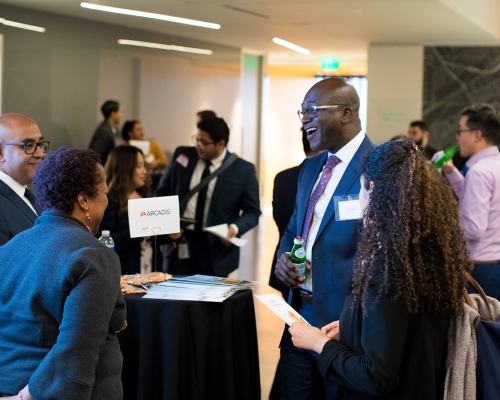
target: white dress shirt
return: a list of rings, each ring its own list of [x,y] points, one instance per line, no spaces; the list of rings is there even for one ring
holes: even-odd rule
[[[359,148],[365,137],[365,133],[361,130],[354,138],[345,145],[335,154],[341,161],[333,169],[332,175],[323,193],[316,204],[310,229],[308,238],[306,244],[306,257],[309,262],[312,258],[312,249],[323,217],[333,195],[348,165]],[[312,292],[312,272],[313,266],[311,262],[311,269],[306,271],[306,280],[302,288]],[[311,195],[322,177],[324,166],[315,182]],[[333,152],[327,155],[333,155]]]
[[[36,215],[38,215],[32,205],[29,201],[24,195],[27,187],[26,186],[19,183],[8,175],[6,174],[2,171],[0,171],[0,179],[15,192],[33,211]]]
[[[202,228],[206,228],[207,218],[214,189],[218,177],[215,177],[209,182],[207,192]],[[190,190],[200,183],[201,178],[206,165],[205,160],[199,159],[191,177],[190,186]],[[188,218],[195,219],[196,213],[196,207],[198,199],[198,193],[195,193],[189,200],[186,206],[183,217]],[[211,161],[212,165],[209,168],[211,174],[222,165],[227,153],[227,149],[225,147],[221,155]],[[194,230],[194,223],[185,228],[189,230]],[[238,228],[235,224],[231,224],[236,233],[238,233]]]

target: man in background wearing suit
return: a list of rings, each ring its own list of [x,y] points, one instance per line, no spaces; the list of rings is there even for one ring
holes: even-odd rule
[[[45,141],[36,122],[25,116],[13,113],[0,115],[0,246],[6,243],[17,234],[33,226],[36,219],[41,211],[36,204],[33,193],[25,186],[31,184],[37,166],[44,158],[50,142]]]
[[[355,89],[342,78],[332,77],[316,83],[306,94],[299,114],[312,150],[329,150],[322,154],[307,160],[300,173],[294,213],[280,243],[276,273],[278,278],[292,289],[289,298],[292,305],[310,324],[319,328],[339,318],[345,299],[350,292],[358,235],[358,220],[340,211],[340,202],[344,202],[343,206],[355,205],[360,191],[360,165],[365,154],[374,146],[362,130],[359,115],[359,98]],[[279,369],[281,397],[296,400],[333,398],[337,386],[324,381],[318,370],[317,354],[294,347],[289,333],[286,329],[281,341]],[[299,235],[304,238],[308,263],[305,281],[297,273],[297,269],[285,253],[291,250],[294,237]]]
[[[259,188],[254,165],[237,157],[232,164],[206,186],[193,195],[180,210],[181,216],[197,220],[197,223],[187,227],[178,234],[169,235],[173,242],[173,249],[168,256],[168,272],[172,274],[190,275],[198,273],[225,277],[239,266],[239,248],[227,240],[241,235],[257,225],[260,214]],[[204,178],[211,174],[233,155],[226,148],[229,137],[229,130],[223,118],[210,118],[197,123],[198,133],[192,137],[195,147],[180,147],[176,149],[166,172],[160,181],[156,192],[158,196],[178,195],[180,200]],[[221,239],[203,229],[207,227],[225,223],[229,225],[227,238]]]
[[[273,198],[272,202],[273,212],[273,218],[278,228],[280,240],[284,234],[290,219],[293,214],[294,210],[295,199],[297,191],[297,183],[300,172],[307,159],[315,156],[324,151],[320,150],[316,151],[311,149],[305,130],[301,127],[303,149],[306,157],[300,165],[281,171],[275,176],[273,188]],[[277,260],[277,252],[279,247],[278,243],[274,256],[270,274],[269,285],[282,293],[283,297],[286,299],[290,289],[278,279],[275,274],[275,267]]]
[[[120,121],[121,115],[120,105],[117,101],[111,100],[107,100],[101,107],[101,111],[104,117],[104,121],[99,126],[96,130],[90,143],[89,148],[101,155],[101,161],[102,165],[105,165],[108,156],[115,146],[115,136],[117,131],[117,127]]]

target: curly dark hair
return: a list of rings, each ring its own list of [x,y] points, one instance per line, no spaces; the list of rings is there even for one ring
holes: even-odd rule
[[[109,197],[119,203],[119,213],[121,214],[127,211],[128,207],[128,195],[135,190],[143,197],[149,197],[151,193],[150,187],[151,181],[149,174],[144,186],[136,189],[133,180],[133,176],[137,163],[137,154],[141,154],[144,156],[143,152],[137,147],[125,145],[121,145],[112,150],[109,155],[105,166],[106,178],[109,191]]]
[[[59,147],[57,150],[47,153],[46,157],[38,166],[32,183],[37,201],[41,208],[58,211],[71,215],[80,193],[84,193],[92,198],[96,196],[98,191],[97,187],[102,181],[99,171],[101,167],[101,160],[99,154],[89,149],[81,148],[75,148]]]
[[[432,315],[455,315],[463,313],[464,270],[469,272],[473,266],[464,233],[460,223],[458,204],[451,188],[445,178],[428,162],[420,149],[410,140],[387,142],[373,149],[366,157],[362,166],[361,173],[364,178],[364,187],[368,190],[372,181],[374,185],[369,203],[364,213],[364,225],[360,237],[353,281],[353,290],[355,301],[361,301],[364,308],[370,291],[377,300],[383,292],[395,299],[402,296],[410,313],[415,314],[424,309]]]

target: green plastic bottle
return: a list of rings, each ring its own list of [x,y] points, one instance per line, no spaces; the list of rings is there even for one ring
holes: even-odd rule
[[[443,165],[447,162],[451,160],[459,150],[459,145],[458,143],[444,150],[444,152],[440,155],[432,162],[435,167],[438,168],[442,168]]]
[[[294,238],[294,244],[291,251],[290,256],[290,260],[297,266],[298,270],[298,274],[305,280],[306,265],[306,253],[303,240],[299,235]]]

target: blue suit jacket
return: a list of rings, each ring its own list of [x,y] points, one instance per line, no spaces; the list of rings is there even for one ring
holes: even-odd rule
[[[207,220],[207,226],[219,225],[225,223],[237,225],[239,230],[238,237],[257,225],[260,214],[259,186],[253,164],[239,158],[234,161],[232,165],[218,176],[210,204]],[[179,147],[175,151],[167,170],[160,181],[156,192],[158,196],[178,195],[180,201],[189,191],[191,178],[199,158],[195,147]],[[235,246],[225,246],[216,235],[209,234],[210,255],[215,273],[221,275],[227,275],[238,267],[239,261],[239,248]],[[183,166],[176,161],[180,154],[184,154],[189,160],[187,166]],[[181,216],[185,212],[186,205],[180,209]],[[228,151],[224,161],[232,154]]]
[[[360,188],[360,168],[363,157],[374,145],[366,136],[343,175],[326,210],[318,231],[312,250],[312,269],[314,308],[318,328],[339,319],[345,299],[350,293],[350,288],[352,281],[353,267],[358,239],[358,220],[335,221],[335,211],[334,196],[358,195]],[[325,163],[329,153],[324,153],[308,160],[302,169],[299,180],[294,214],[280,243],[279,256],[292,248],[294,237],[302,234],[303,224],[309,198],[315,182]],[[294,306],[297,306],[298,295],[294,295]]]
[[[2,246],[19,233],[30,228],[34,225],[37,216],[29,206],[6,184],[0,180],[0,246]]]

